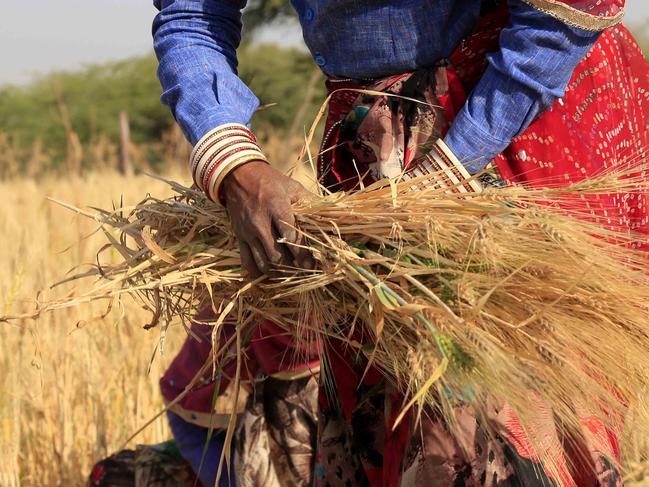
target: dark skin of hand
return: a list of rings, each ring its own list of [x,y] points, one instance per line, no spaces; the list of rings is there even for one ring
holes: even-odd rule
[[[275,266],[282,265],[311,269],[314,264],[313,258],[308,249],[291,244],[304,245],[303,239],[295,229],[295,219],[292,209],[292,204],[301,199],[309,199],[313,197],[301,184],[278,171],[263,161],[252,161],[237,168],[227,175],[222,184],[221,189],[234,231],[239,242],[242,265],[251,277],[255,278],[267,273]],[[284,239],[287,243],[278,243],[279,239]]]

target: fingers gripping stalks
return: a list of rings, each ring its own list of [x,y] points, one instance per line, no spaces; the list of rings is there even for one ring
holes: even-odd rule
[[[295,229],[295,218],[291,207],[298,200],[313,197],[302,185],[278,171],[262,161],[252,161],[231,172],[223,181],[223,192],[224,200],[232,221],[232,226],[239,241],[242,265],[253,278],[269,272],[273,266],[291,266],[307,269],[313,268],[314,262],[310,253],[303,245],[303,239]]]

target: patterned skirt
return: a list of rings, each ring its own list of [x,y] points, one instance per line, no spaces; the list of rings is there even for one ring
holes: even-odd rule
[[[316,485],[441,485],[493,486],[510,485],[614,486],[623,484],[615,465],[620,460],[618,438],[620,431],[611,431],[594,415],[584,411],[582,438],[561,438],[551,413],[539,403],[534,435],[544,437],[554,467],[551,472],[542,465],[515,414],[505,405],[495,405],[489,426],[501,435],[488,437],[468,407],[457,410],[461,435],[452,436],[437,417],[424,414],[420,422],[391,427],[404,398],[385,383],[377,370],[364,374],[365,362],[337,343],[327,343],[329,375],[334,378],[336,397],[320,392]],[[626,28],[620,25],[606,31],[576,69],[564,96],[540,117],[493,162],[504,182],[530,185],[566,185],[629,161],[645,159],[649,141],[649,68],[642,53]],[[351,191],[358,183],[358,174],[363,174],[367,185],[386,165],[380,154],[401,154],[402,169],[418,163],[418,148],[428,146],[421,133],[443,134],[486,68],[486,53],[498,49],[498,38],[507,18],[505,9],[484,18],[478,28],[447,61],[429,70],[362,83],[345,80],[330,80],[331,104],[325,132],[324,154],[318,162],[323,183]],[[586,217],[618,230],[649,234],[649,206],[646,194],[607,194],[578,202]],[[413,104],[395,98],[360,94],[351,90],[363,89],[401,94],[427,101],[434,97],[441,110],[413,108]]]

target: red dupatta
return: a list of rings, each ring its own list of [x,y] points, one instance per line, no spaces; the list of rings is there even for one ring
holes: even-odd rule
[[[527,4],[534,8],[554,17],[570,25],[591,31],[601,31],[614,25],[621,22],[624,12],[625,0],[522,0]]]

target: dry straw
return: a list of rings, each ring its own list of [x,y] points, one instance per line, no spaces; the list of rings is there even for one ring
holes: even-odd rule
[[[238,248],[225,211],[196,190],[168,181],[177,196],[166,200],[147,198],[134,208],[114,211],[71,209],[97,220],[109,241],[105,247],[121,254],[121,264],[99,266],[70,280],[100,276],[85,292],[43,306],[34,314],[91,301],[133,296],[151,312],[150,327],[180,322],[188,327],[199,306],[209,302],[215,312],[215,334],[227,317],[240,317],[240,335],[231,339],[241,352],[243,328],[254,326],[256,317],[271,318],[300,340],[340,339],[405,393],[404,410],[437,411],[454,428],[454,407],[468,402],[486,425],[495,405],[507,404],[518,414],[550,471],[555,467],[541,437],[535,436],[533,403],[550,407],[565,438],[576,437],[584,412],[598,414],[606,425],[618,432],[627,404],[645,411],[644,396],[649,368],[649,278],[646,273],[646,256],[633,248],[646,243],[613,220],[603,226],[586,211],[601,193],[647,193],[647,180],[635,167],[562,187],[532,189],[515,186],[459,195],[436,188],[437,175],[401,182],[378,183],[350,194],[335,194],[295,204],[298,228],[319,264],[314,271],[278,267],[272,274],[250,283],[240,268]],[[217,349],[204,369],[220,365],[222,353]]]

